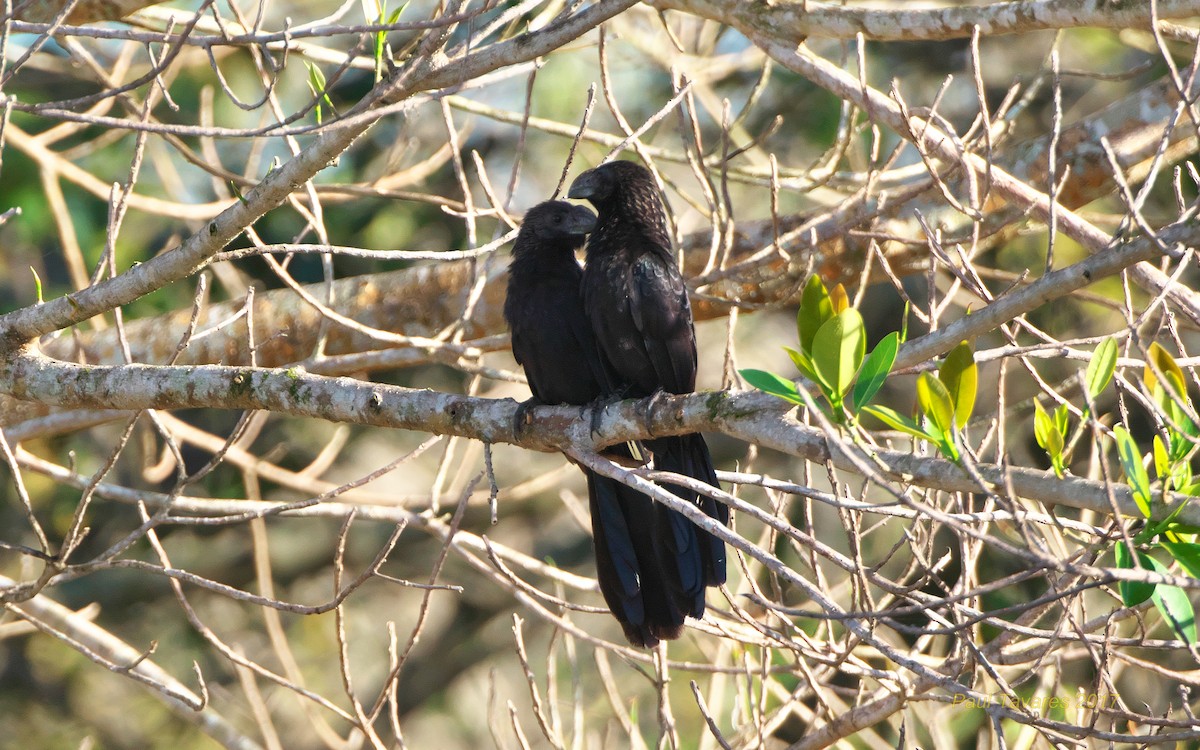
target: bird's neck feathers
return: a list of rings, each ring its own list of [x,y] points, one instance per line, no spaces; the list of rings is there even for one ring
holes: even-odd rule
[[[614,244],[609,246],[619,247],[628,251],[660,251],[670,256],[671,242],[667,226],[665,211],[660,200],[654,191],[627,191],[617,195],[599,210],[598,224],[589,241],[589,248],[602,237]]]
[[[515,253],[509,267],[512,274],[525,275],[536,277],[561,276],[573,277],[580,274],[579,264],[575,257],[575,252],[581,244],[571,240],[558,241],[529,238],[522,242],[519,237],[518,242],[521,251]]]

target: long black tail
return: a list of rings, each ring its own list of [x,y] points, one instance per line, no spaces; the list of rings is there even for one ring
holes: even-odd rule
[[[703,612],[703,586],[721,586],[726,580],[726,560],[724,543],[720,539],[701,530],[681,515],[671,512],[671,525],[674,530],[672,555],[680,567],[680,579],[693,597],[698,597],[699,617]],[[688,476],[715,487],[719,486],[710,452],[702,434],[694,434],[659,439],[650,443],[656,469]],[[727,526],[729,518],[728,506],[704,495],[683,487],[668,484],[664,487],[684,500],[698,506],[708,516]]]
[[[693,524],[689,519],[616,480],[586,471],[599,583],[602,594],[632,645],[647,647],[681,636],[685,616],[702,617],[705,610],[705,587],[722,585],[726,579],[725,544]],[[651,443],[656,468],[692,477],[715,487],[719,486],[708,447],[700,434],[659,439]],[[664,488],[688,502],[698,505],[709,516],[727,525],[729,516],[728,506],[680,486],[664,484]]]
[[[658,540],[666,531],[660,527],[658,507],[650,498],[615,480],[586,470],[599,585],[606,602],[632,645],[652,648],[661,640],[671,640],[680,637],[686,614],[693,614],[693,607],[681,600],[677,574],[665,567]]]

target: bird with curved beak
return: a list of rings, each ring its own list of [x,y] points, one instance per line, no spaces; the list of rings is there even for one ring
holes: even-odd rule
[[[651,171],[630,161],[612,161],[580,174],[569,188],[568,197],[588,200],[598,211],[597,223],[588,240],[582,284],[583,308],[606,366],[615,373],[623,396],[641,398],[667,393],[682,394],[695,391],[698,356],[693,321],[686,286],[673,256],[664,206]],[[726,579],[725,545],[681,514],[656,503],[652,520],[657,553],[676,607],[695,618],[704,616],[706,587],[722,585]],[[700,433],[645,441],[654,455],[655,468],[691,477],[715,487],[719,486],[708,447]],[[725,525],[728,521],[728,507],[707,496],[681,486],[666,484],[665,488]]]

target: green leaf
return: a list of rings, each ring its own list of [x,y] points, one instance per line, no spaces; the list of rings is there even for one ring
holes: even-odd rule
[[[803,404],[804,402],[793,382],[773,373],[755,369],[743,369],[738,372],[746,382],[757,389],[796,404]]]
[[[802,351],[811,356],[813,341],[817,332],[827,321],[833,317],[833,310],[829,295],[823,282],[819,276],[814,273],[806,284],[802,297],[797,319],[798,335]]]
[[[897,430],[921,439],[931,439],[932,437],[926,432],[912,419],[889,407],[878,405],[865,405],[862,409],[863,413],[868,414],[875,417],[893,429]]]
[[[1187,486],[1191,486],[1193,477],[1190,465],[1186,460],[1178,460],[1172,465],[1170,479],[1170,487],[1175,488]]]
[[[938,377],[945,386],[954,405],[954,421],[960,428],[966,425],[972,413],[977,393],[977,366],[974,361],[971,346],[964,340],[948,354],[939,371]]]
[[[1035,437],[1037,444],[1049,453],[1054,443],[1052,436],[1055,426],[1053,421],[1049,416],[1039,401],[1035,400],[1034,403],[1035,408],[1034,423]]]
[[[883,338],[866,359],[862,366],[852,394],[854,412],[861,410],[877,393],[890,373],[898,352],[899,336],[894,331]]]
[[[1169,416],[1173,424],[1182,427],[1186,418],[1186,411],[1182,408],[1182,403],[1191,403],[1187,396],[1186,384],[1176,373],[1166,372],[1158,382],[1153,392],[1157,402]]]
[[[1156,478],[1163,483],[1164,491],[1176,488],[1187,487],[1192,484],[1192,472],[1186,457],[1190,449],[1190,444],[1186,439],[1176,440],[1179,436],[1173,431],[1169,431],[1171,448],[1164,442],[1160,435],[1155,435],[1153,441],[1153,455],[1156,474]],[[1183,442],[1185,446],[1181,447],[1176,442]]]
[[[1113,431],[1120,460],[1135,501],[1139,509],[1148,520],[1151,516],[1150,504],[1151,500],[1149,479],[1134,441],[1123,425],[1116,425]]]
[[[1054,414],[1054,423],[1062,436],[1068,434],[1069,428],[1069,409],[1067,404],[1063,403],[1056,408]]]
[[[375,78],[376,84],[382,79],[383,71],[383,62],[386,49],[387,32],[383,31],[375,32],[374,46]],[[409,2],[405,2],[398,8],[385,20],[386,4],[382,5],[376,23],[392,25],[397,23]]]
[[[1173,463],[1184,462],[1193,447],[1194,443],[1187,437],[1185,432],[1177,429],[1176,425],[1182,427],[1190,420],[1180,409],[1176,414],[1180,419],[1174,419],[1174,423],[1167,426],[1168,442],[1168,453]]]
[[[1160,613],[1177,634],[1190,645],[1197,644],[1197,630],[1193,605],[1184,590],[1174,586],[1160,585],[1155,587],[1152,598]],[[1169,574],[1167,568],[1153,558],[1148,558],[1155,571],[1162,574]]]
[[[1137,535],[1146,539],[1153,539],[1162,533],[1166,541],[1179,542],[1188,542],[1192,540],[1187,538],[1189,532],[1182,523],[1177,523],[1176,519],[1180,514],[1190,503],[1185,499],[1181,499],[1171,507],[1167,516],[1160,521],[1146,527]]]
[[[944,435],[949,435],[953,431],[954,417],[954,405],[951,399],[949,392],[941,381],[931,373],[925,371],[919,375],[917,383],[917,392],[918,402],[923,413],[927,416],[938,431]]]
[[[831,390],[829,384],[824,382],[813,366],[811,361],[807,355],[802,352],[790,347],[783,347],[798,369],[802,374],[821,388],[823,392],[827,393]]]
[[[380,31],[375,33],[374,46],[374,79],[377,84],[383,77],[383,63],[386,41],[386,32]]]
[[[1118,580],[1118,589],[1122,602],[1127,607],[1133,607],[1149,599],[1154,593],[1156,585],[1152,583]],[[1131,570],[1136,568],[1127,545],[1123,540],[1119,540],[1116,545],[1115,550],[1117,568]],[[1137,558],[1142,568],[1152,570],[1151,562],[1152,558],[1138,551]]]
[[[39,275],[33,266],[29,266],[34,280],[37,304],[43,304],[43,289],[42,282]]]
[[[1056,475],[1062,477],[1065,473],[1065,467],[1063,459],[1063,452],[1065,441],[1057,420],[1050,417],[1038,401],[1035,401],[1035,416],[1034,421],[1035,437],[1039,445],[1046,450]]]
[[[1194,439],[1200,439],[1200,427],[1192,420],[1189,417],[1182,425],[1185,434]]]
[[[1165,481],[1170,475],[1170,461],[1166,447],[1160,436],[1156,434],[1153,439],[1152,444],[1152,450],[1156,476],[1161,481]]]
[[[1118,348],[1115,338],[1107,338],[1098,345],[1086,370],[1084,379],[1086,389],[1093,401],[1104,391],[1111,381],[1114,375],[1116,367]]]
[[[1064,446],[1064,438],[1055,421],[1047,413],[1038,401],[1035,401],[1035,414],[1034,418],[1035,438],[1040,446],[1045,449],[1052,459],[1061,456]]]
[[[333,105],[326,90],[326,80],[324,75],[320,68],[309,61],[304,61],[309,71],[309,86],[314,96],[318,96],[319,100],[315,108],[316,123],[321,124],[322,120],[322,109],[321,102],[324,102],[333,111]]]
[[[1173,373],[1166,373],[1153,393],[1164,414],[1168,439],[1168,453],[1173,461],[1183,461],[1192,450],[1194,443],[1188,436],[1195,432],[1195,426],[1186,408],[1192,404],[1187,396],[1186,385]],[[1164,381],[1171,385],[1171,393],[1161,386]]]
[[[865,331],[862,317],[854,308],[847,308],[822,325],[813,338],[811,357],[813,368],[831,387],[834,398],[830,400],[840,403],[851,387],[865,355]]]
[[[244,205],[248,205],[247,201],[235,181],[231,180],[227,180],[227,185],[232,193],[233,193],[240,203]]]
[[[1172,385],[1176,388],[1177,395],[1183,396],[1187,391],[1182,389],[1182,385],[1186,382],[1182,371],[1170,353],[1157,342],[1152,342],[1148,350],[1148,360],[1144,368],[1144,380],[1147,390],[1153,394],[1156,385],[1160,385],[1157,378],[1159,374],[1166,376],[1174,376]]]
[[[1173,559],[1177,561],[1186,573],[1193,578],[1200,579],[1200,544],[1183,542],[1160,541],[1159,545],[1169,553]]]

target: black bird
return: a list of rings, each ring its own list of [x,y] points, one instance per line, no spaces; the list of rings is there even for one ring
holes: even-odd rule
[[[585,405],[616,391],[619,387],[602,359],[579,295],[582,273],[574,255],[595,225],[595,216],[587,207],[551,200],[529,209],[513,248],[504,313],[511,332],[513,354],[525,370],[535,403]],[[658,551],[655,503],[648,497],[619,482],[585,469],[600,590],[631,644],[651,648],[661,640],[679,638],[686,615],[695,608],[680,608],[675,592],[679,587]],[[632,462],[631,448],[620,444],[605,451],[616,461]]]
[[[664,392],[679,394],[694,392],[697,367],[697,347],[687,290],[672,253],[663,204],[650,170],[630,161],[613,161],[582,173],[569,188],[568,198],[589,200],[598,212],[597,224],[587,242],[586,269],[583,275],[583,306],[601,352],[626,397],[649,397]],[[704,613],[704,586],[718,586],[726,581],[724,544],[679,514],[657,503],[654,510],[660,540],[659,554],[677,588],[672,592],[682,610],[699,619]],[[718,484],[709,449],[700,433],[647,441],[656,468],[696,478],[716,488]],[[728,507],[677,485],[666,488],[724,524],[728,523]]]

